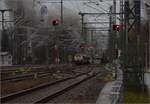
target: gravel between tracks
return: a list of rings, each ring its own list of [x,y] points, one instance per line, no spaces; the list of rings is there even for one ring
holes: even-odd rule
[[[27,103],[32,103],[38,101],[39,99],[47,97],[47,96],[52,94],[71,85],[80,81],[86,78],[87,76],[88,75],[83,75],[81,76],[76,78],[63,82],[59,83],[55,85],[46,87],[32,92],[29,94],[18,97],[15,99],[11,100],[7,102],[4,103],[8,103],[11,104],[14,103],[20,103],[18,104]]]
[[[58,70],[52,69],[48,71],[51,71],[51,73],[48,77],[44,78],[31,79],[18,81],[15,82],[3,83],[0,84],[1,90],[1,96],[5,96],[5,95],[19,91],[24,90],[28,88],[30,88],[38,85],[44,83],[55,80],[55,79],[59,79],[54,77],[65,77],[69,75],[71,76],[76,74],[79,73],[87,72],[91,70],[91,67],[95,67],[97,66],[93,66],[89,65],[90,66],[75,66],[70,69],[66,68],[56,69]],[[56,72],[60,71],[59,72],[59,73]],[[69,65],[68,67],[70,67]],[[44,70],[43,72],[45,72]]]
[[[106,83],[101,80],[106,76],[106,74],[100,75],[100,74],[95,77],[82,83],[76,87],[67,92],[60,96],[48,102],[48,103],[53,104],[93,104],[93,103],[95,104],[101,90],[104,86],[105,84]]]
[[[70,91],[64,94],[69,94],[63,97],[65,97],[65,100],[62,96],[62,95],[56,99],[56,103],[63,103],[64,100],[66,103],[73,102],[71,103],[77,102],[77,104],[79,103],[76,101],[83,102],[87,102],[85,103],[90,102],[90,103],[92,102],[96,102],[97,97],[100,91],[104,84],[105,83],[98,83],[99,79],[99,77],[95,77],[93,80],[93,78],[88,81],[84,82],[80,85],[78,86],[80,87],[75,88]],[[47,88],[43,90],[41,90],[42,93],[43,91],[46,93],[40,94],[39,95],[37,94],[41,92],[39,91],[33,94],[32,93],[30,97],[28,94],[28,96],[24,98],[25,97],[21,97],[18,99],[11,100],[9,103],[18,103],[20,104],[25,103],[29,103],[33,102],[37,99],[42,98],[39,96],[45,97],[43,96],[47,96],[47,94],[49,94],[56,90],[57,90],[65,85],[73,83],[75,81],[69,81],[71,82],[67,82],[61,86],[62,85],[57,85],[54,89],[50,87],[51,88]],[[55,98],[54,100],[50,101],[50,103],[54,103],[55,102]],[[48,89],[51,89],[49,92]],[[84,69],[88,69],[90,68],[86,68]],[[78,70],[81,71],[81,70],[82,69]],[[76,71],[78,72],[77,69]],[[62,102],[61,100],[62,98]]]

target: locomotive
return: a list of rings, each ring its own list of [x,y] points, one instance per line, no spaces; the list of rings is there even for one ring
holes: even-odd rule
[[[73,59],[73,63],[76,63],[74,64],[79,65],[90,64],[90,57],[88,55],[84,54],[75,54]]]

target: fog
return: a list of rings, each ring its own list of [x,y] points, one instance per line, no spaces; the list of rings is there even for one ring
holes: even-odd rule
[[[27,19],[36,21],[37,24],[40,24],[41,21],[40,20],[44,18],[44,19],[49,27],[51,25],[51,21],[54,19],[60,19],[60,4],[55,4],[51,3],[53,4],[45,3],[33,2],[33,0],[6,0],[5,2],[9,8],[13,8],[14,11],[18,10],[19,13],[19,10],[22,11],[24,10],[26,20]],[[74,13],[75,12],[69,9],[64,6],[63,9],[64,7],[64,24],[72,25],[73,26],[77,26],[77,28],[80,22],[80,17]],[[46,6],[48,10],[49,11],[45,14],[41,14],[41,10],[42,6]]]
[[[54,41],[56,37],[55,34],[57,33],[50,32],[56,29],[54,27],[51,22],[55,19],[59,19],[60,21],[61,12],[60,3],[49,3],[33,2],[33,0],[3,0],[3,5],[5,2],[5,6],[8,8],[9,8],[13,9],[13,13],[11,14],[11,18],[15,19],[14,20],[15,27],[24,26],[28,28],[33,28],[34,32],[27,34],[30,42],[31,40],[32,42],[32,47],[37,48],[43,46],[45,46],[49,41],[49,44],[54,44],[53,39]],[[60,41],[59,45],[60,44],[64,44],[68,46],[66,47],[75,47],[81,43],[81,38],[80,34],[81,30],[81,17],[78,13],[80,12],[80,10],[84,12],[94,12],[93,8],[89,7],[85,5],[82,8],[82,3],[80,2],[76,3],[76,5],[70,5],[66,2],[63,6],[63,16],[64,20],[63,25],[64,25],[63,29],[70,30],[72,30],[66,34],[66,32],[65,35],[65,36],[73,40],[67,44],[63,41]],[[106,41],[105,42],[101,42],[100,43],[101,38],[100,37],[101,33],[100,32],[94,35],[99,35],[99,38],[96,38],[99,43],[99,44],[104,43],[103,47],[106,47],[107,41],[107,39],[103,39]],[[85,21],[98,21],[94,19],[96,18],[95,17],[89,16],[88,18],[88,15],[86,19],[85,17]],[[41,10],[42,7],[46,7],[46,12],[42,13]],[[101,17],[107,20],[110,18]],[[59,27],[58,25],[58,30],[62,28],[61,26]],[[60,33],[58,33],[56,34],[63,35],[64,35],[64,34]],[[106,9],[108,9],[109,5],[108,6],[107,4]],[[102,18],[97,16],[97,19]],[[43,28],[45,28],[45,31],[43,31]],[[104,12],[103,10],[100,12]],[[94,4],[89,4],[92,5]]]
[[[5,0],[7,7],[13,9],[13,11],[15,14],[15,16],[12,15],[12,19],[13,18],[17,21],[21,18],[24,20],[20,20],[20,22],[16,22],[16,25],[26,25],[31,27],[42,28],[45,26],[45,28],[51,28],[53,31],[54,27],[52,25],[52,20],[56,19],[60,19],[60,5],[58,4],[49,4],[45,3],[33,2],[33,0]],[[64,14],[63,13],[64,19],[64,26],[70,29],[80,31],[80,17],[73,11],[69,9],[64,6],[63,8]],[[47,13],[43,14],[41,12],[41,8],[44,6],[48,7],[47,8]],[[79,38],[79,33],[78,33],[74,31],[74,35]]]

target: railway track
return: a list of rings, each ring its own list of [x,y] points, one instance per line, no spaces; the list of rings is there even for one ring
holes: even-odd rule
[[[78,85],[83,82],[95,76],[101,72],[97,71],[90,71],[90,72],[79,74],[73,77],[70,77],[63,79],[50,83],[45,84],[29,89],[16,93],[3,97],[0,98],[2,103],[35,103],[33,104],[40,103],[45,103],[50,100],[68,91],[69,90],[70,90]]]
[[[1,78],[0,83],[9,82],[7,83],[12,82],[23,81],[24,80],[35,79],[36,77],[39,78],[47,77],[51,74],[53,73],[47,71],[45,72],[39,72],[31,73],[16,75],[8,78],[2,79]],[[75,71],[71,71],[75,74],[78,73],[85,73],[82,71],[78,71],[80,72]],[[69,75],[69,74],[65,73],[68,75]],[[64,74],[63,72],[62,74]],[[71,76],[72,75],[70,75],[70,76]]]
[[[22,80],[34,79],[36,77],[40,78],[45,77],[49,75],[50,75],[51,72],[49,71],[42,71],[44,72],[40,71],[33,71],[35,72],[27,73],[19,74],[17,75],[2,79],[1,77],[0,82],[0,83],[9,82],[24,81]],[[77,69],[83,68],[83,66],[77,66],[79,67],[74,67],[75,69],[71,72],[78,73],[84,73],[84,69],[82,72],[81,70],[79,71],[74,70]],[[2,73],[1,74],[2,76]]]
[[[13,82],[26,80],[35,78],[37,75],[38,78],[41,77],[47,76],[51,73],[49,72],[40,72],[42,73],[36,72],[38,73],[31,73],[16,75],[8,78],[2,79],[0,81],[1,83],[8,82]]]

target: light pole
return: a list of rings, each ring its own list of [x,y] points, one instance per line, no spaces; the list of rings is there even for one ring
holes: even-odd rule
[[[147,56],[149,56],[148,60],[149,64],[148,65],[150,71],[150,6],[148,9],[148,15],[149,21],[148,19],[149,23],[149,28],[148,33],[149,31],[148,35],[149,35],[148,47],[148,51],[149,55]]]
[[[146,45],[147,45],[147,53],[146,51],[147,55],[146,53],[147,62],[145,63],[147,67],[148,68],[146,69],[150,68],[150,5],[148,8],[147,6],[148,18],[148,28],[149,26],[148,31],[148,37],[149,37],[148,41]],[[150,69],[149,69],[149,70],[150,70]]]
[[[147,71],[148,67],[148,43],[146,41],[145,46],[145,68]]]
[[[60,17],[61,21],[61,23],[62,25],[64,21],[63,20],[63,0],[61,0],[61,19]]]

